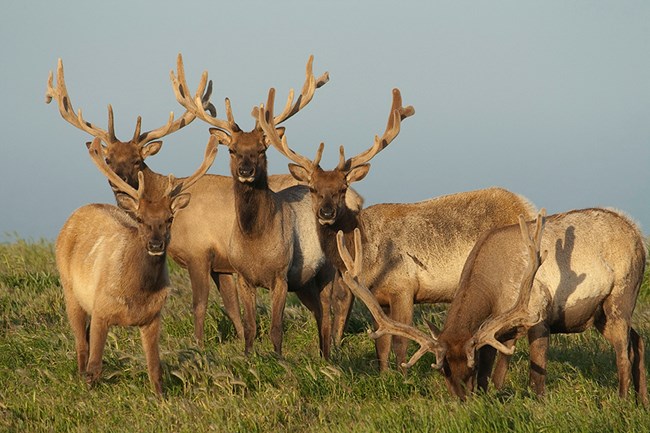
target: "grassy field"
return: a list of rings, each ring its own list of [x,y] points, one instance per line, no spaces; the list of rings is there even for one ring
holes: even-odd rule
[[[47,242],[28,243],[20,240],[0,245],[0,431],[53,431],[268,432],[367,432],[374,431],[407,432],[413,431],[484,432],[498,431],[547,432],[633,432],[650,431],[650,412],[636,406],[633,398],[619,400],[613,350],[600,335],[592,331],[580,335],[551,337],[546,398],[540,402],[527,389],[527,343],[520,341],[504,389],[475,396],[464,404],[451,399],[445,387],[443,377],[429,368],[434,359],[428,354],[404,377],[397,373],[378,374],[374,358],[374,346],[366,334],[370,319],[360,305],[355,308],[351,330],[329,364],[319,359],[315,325],[309,313],[291,297],[286,311],[284,359],[275,358],[268,339],[267,297],[260,296],[260,330],[255,355],[243,357],[243,345],[234,336],[234,330],[222,311],[217,293],[213,293],[206,325],[206,348],[199,351],[192,339],[191,290],[186,272],[171,265],[174,289],[164,310],[161,346],[165,399],[159,401],[151,391],[137,329],[113,328],[107,340],[101,382],[89,390],[77,375],[73,338],[65,315],[63,297],[54,263],[53,246]],[[650,344],[650,289],[647,275],[634,318],[635,326]],[[440,324],[444,321],[444,307],[419,308],[417,322],[423,315]]]

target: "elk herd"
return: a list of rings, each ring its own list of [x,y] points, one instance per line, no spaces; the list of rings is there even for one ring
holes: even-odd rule
[[[139,326],[150,380],[157,395],[163,392],[159,350],[161,313],[170,285],[166,261],[168,255],[189,273],[193,298],[194,338],[202,346],[211,279],[219,289],[224,309],[248,355],[256,338],[256,290],[261,287],[270,291],[270,337],[275,353],[282,355],[284,310],[288,291],[294,292],[316,320],[321,357],[329,361],[332,344],[339,346],[355,297],[365,304],[374,318],[376,354],[380,371],[388,370],[391,350],[403,373],[427,352],[436,358],[432,367],[442,373],[450,393],[464,401],[475,390],[486,390],[490,380],[497,389],[503,384],[516,339],[526,335],[529,343],[530,386],[537,395],[544,396],[549,334],[578,333],[594,326],[615,349],[620,397],[626,397],[632,381],[638,403],[648,406],[643,338],[630,324],[646,266],[646,246],[638,226],[619,211],[599,208],[582,209],[547,216],[524,197],[498,187],[458,193],[414,203],[378,204],[366,208],[351,184],[366,178],[371,160],[398,136],[403,121],[416,113],[412,106],[403,107],[400,91],[394,88],[386,129],[367,150],[347,158],[341,145],[338,166],[328,171],[319,166],[325,145],[321,143],[313,160],[292,150],[283,123],[309,104],[317,90],[329,81],[328,72],[316,78],[312,71],[313,56],[307,61],[305,82],[297,98],[292,89],[279,115],[275,109],[275,89],[269,89],[266,103],[252,108],[253,128],[246,132],[235,122],[229,99],[225,100],[225,118],[219,118],[211,101],[212,85],[205,71],[193,96],[187,84],[182,57],[178,55],[176,72],[170,74],[174,95],[185,111],[177,120],[172,113],[164,126],[144,133],[138,116],[132,140],[122,142],[115,136],[113,110],[109,104],[106,130],[84,119],[81,110],[74,111],[66,86],[62,61],[48,79],[46,102],[56,101],[63,119],[94,137],[87,145],[91,160],[109,181],[117,205],[90,204],[75,210],[62,227],[56,242],[56,261],[75,344],[79,372],[90,385],[99,378],[109,326]],[[185,179],[156,173],[144,161],[161,150],[161,138],[189,125],[197,118],[211,126],[203,161],[195,173]],[[450,303],[442,330],[429,323],[429,335],[412,325],[415,303]],[[219,143],[229,149],[231,177],[206,174],[216,156]],[[289,160],[289,175],[268,175],[266,153],[271,146]],[[408,360],[408,340],[420,345]]]

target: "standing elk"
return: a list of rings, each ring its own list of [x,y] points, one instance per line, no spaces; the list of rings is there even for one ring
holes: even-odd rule
[[[530,354],[529,383],[538,396],[544,395],[549,334],[559,333],[580,333],[593,326],[613,345],[616,355],[620,398],[628,395],[630,378],[635,388],[637,402],[647,407],[648,402],[643,339],[630,324],[643,277],[646,260],[646,248],[638,227],[621,213],[611,210],[592,208],[551,215],[544,222],[544,214],[539,214],[531,238],[529,226],[521,216],[519,224],[492,230],[481,237],[469,256],[463,271],[457,296],[451,303],[442,332],[429,323],[433,338],[416,329],[396,324],[372,308],[373,315],[382,325],[375,335],[394,334],[413,339],[420,344],[420,349],[405,366],[410,366],[425,352],[435,353],[437,360],[435,367],[443,372],[450,393],[463,400],[476,388],[486,390],[496,350],[508,357],[514,353],[514,343],[519,336],[527,334]],[[350,272],[345,278],[356,290],[363,292],[358,276],[361,270],[348,259]],[[493,382],[497,388],[503,384],[507,365],[493,373]]]
[[[92,160],[117,189],[116,197],[122,208],[106,204],[92,204],[81,207],[72,214],[62,228],[56,242],[56,260],[64,293],[68,318],[74,334],[79,372],[90,385],[98,379],[101,371],[103,351],[110,325],[139,326],[146,359],[149,379],[156,393],[163,394],[159,350],[159,337],[161,325],[161,311],[165,302],[170,284],[166,262],[166,250],[169,243],[171,223],[176,214],[190,202],[190,194],[183,192],[201,177],[211,166],[217,151],[216,140],[211,139],[207,146],[203,163],[191,177],[176,180],[170,174],[165,194],[153,200],[146,193],[147,185],[143,172],[139,172],[139,186],[136,190],[114,173],[105,162],[99,138],[95,138],[89,149]],[[86,325],[90,315],[89,333]]]
[[[202,108],[200,97],[190,98],[185,80],[172,78],[177,100],[181,105],[212,126],[209,131],[229,148],[236,219],[232,229],[229,246],[229,260],[238,275],[240,301],[243,305],[245,346],[245,352],[250,353],[256,333],[256,287],[268,288],[271,293],[271,323],[270,336],[275,352],[280,356],[282,352],[282,322],[288,289],[294,291],[303,304],[309,308],[315,317],[319,331],[320,353],[326,360],[330,356],[330,300],[333,269],[327,264],[316,234],[316,225],[312,216],[309,192],[305,186],[296,186],[277,192],[270,190],[268,181],[266,151],[269,145],[269,139],[260,126],[260,122],[272,123],[273,134],[284,134],[284,128],[277,126],[297,113],[311,101],[316,90],[330,80],[327,72],[316,80],[312,71],[313,56],[309,57],[306,69],[307,77],[299,97],[293,103],[293,89],[289,93],[285,108],[278,116],[273,115],[275,89],[270,88],[266,109],[254,107],[252,115],[257,119],[252,131],[242,131],[234,119],[229,99],[225,100],[227,120],[208,115]]]
[[[227,250],[234,217],[232,177],[206,174],[189,191],[194,199],[174,221],[168,253],[177,263],[188,270],[193,294],[194,336],[199,345],[203,346],[204,324],[208,302],[211,277],[219,290],[226,314],[232,322],[238,336],[243,339],[243,329],[235,285],[232,275],[234,271],[227,258]],[[53,73],[49,75],[46,102],[56,99],[61,116],[72,125],[102,140],[107,145],[101,147],[108,166],[134,188],[138,188],[138,172],[142,172],[147,186],[146,194],[159,198],[167,188],[167,177],[152,171],[145,162],[146,158],[156,154],[163,144],[159,139],[176,131],[192,122],[197,117],[188,110],[174,122],[172,113],[167,124],[157,129],[141,133],[141,117],[137,119],[135,133],[130,141],[121,141],[115,136],[112,106],[108,105],[108,131],[84,120],[80,111],[75,114],[65,83],[63,65],[59,58],[57,70],[57,87],[53,86]],[[207,72],[204,72],[195,96],[200,98],[203,108],[216,115],[214,107],[209,101],[213,83],[207,81]],[[276,191],[297,183],[290,175],[276,175],[269,178],[269,186]],[[177,60],[178,77],[185,81],[182,57],[179,53]]]
[[[262,122],[262,126],[276,148],[294,163],[289,165],[290,172],[299,181],[308,184],[312,195],[313,211],[318,222],[318,234],[323,250],[340,274],[345,269],[337,251],[336,234],[341,229],[350,241],[355,228],[360,228],[364,251],[364,282],[393,320],[411,325],[415,303],[449,302],[453,299],[464,262],[475,242],[484,231],[516,222],[519,214],[534,215],[533,206],[523,197],[500,188],[493,188],[450,195],[410,204],[377,204],[359,211],[346,205],[346,193],[351,183],[361,180],[368,174],[371,159],[391,143],[400,131],[401,120],[414,114],[413,106],[402,107],[402,98],[398,89],[394,89],[392,104],[386,129],[382,137],[375,137],[374,144],[367,150],[346,160],[341,145],[339,165],[333,170],[325,171],[319,165],[323,147],[321,143],[314,162],[288,148],[286,138],[273,133],[272,125]],[[339,284],[334,284],[335,292],[333,332],[337,345],[341,338],[353,299],[348,289],[338,290]],[[389,369],[388,359],[391,346],[391,335],[386,335],[375,342],[380,371]],[[408,341],[403,338],[397,337],[392,341],[398,367],[405,361]]]

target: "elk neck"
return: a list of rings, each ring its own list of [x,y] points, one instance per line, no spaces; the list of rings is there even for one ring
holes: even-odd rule
[[[246,183],[233,179],[234,189],[235,208],[238,224],[241,231],[244,234],[253,236],[268,230],[267,226],[276,212],[277,206],[273,192],[269,189],[267,173],[263,172],[252,182]]]
[[[359,221],[359,212],[351,209],[346,206],[341,209],[340,214],[334,223],[330,225],[322,225],[317,220],[318,235],[321,246],[328,260],[339,270],[343,272],[346,268],[339,254],[337,244],[336,237],[339,230],[343,231],[346,245],[351,254],[356,254],[354,243],[354,229],[360,226],[362,239],[366,239]]]

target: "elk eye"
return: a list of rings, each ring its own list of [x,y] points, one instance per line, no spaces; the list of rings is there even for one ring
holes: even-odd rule
[[[316,189],[310,186],[309,189],[310,193],[314,193],[314,194],[316,193]]]
[[[138,223],[141,224],[143,223],[143,219],[137,216],[135,218]]]
[[[132,162],[132,165],[135,167],[139,167],[140,165],[140,161],[136,160]]]
[[[228,151],[230,155],[234,155],[234,150],[230,148],[229,147]]]
[[[105,161],[107,165],[110,165],[111,164],[111,160],[109,158],[105,158]]]
[[[172,217],[174,216],[170,217],[167,221],[168,224],[172,224],[174,217]]]

